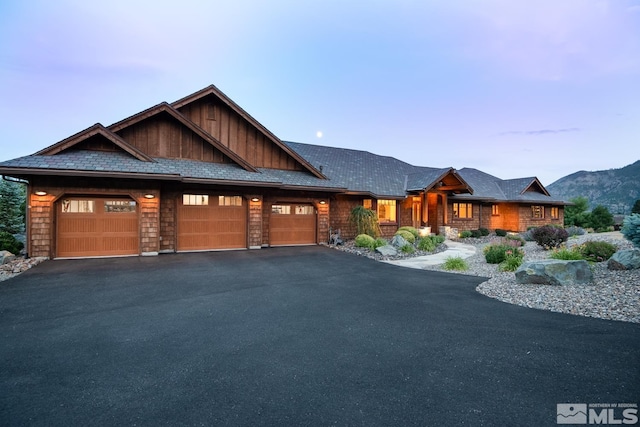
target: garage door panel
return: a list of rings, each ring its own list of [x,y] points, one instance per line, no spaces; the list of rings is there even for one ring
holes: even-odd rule
[[[178,210],[178,251],[216,250],[225,249],[238,249],[247,247],[247,209],[244,203],[239,206],[218,206],[218,197],[207,197],[207,205],[184,205],[186,198],[184,196]],[[194,200],[204,200],[198,196]]]
[[[135,255],[139,254],[139,236],[137,207],[135,202],[130,199],[99,199],[65,198],[58,203],[57,216],[56,257],[81,257],[104,256]],[[114,204],[114,200],[128,206],[127,211],[106,211],[105,206],[108,205],[112,208]],[[76,212],[80,209],[85,209],[85,212]],[[90,209],[85,208],[90,205]]]
[[[301,245],[316,244],[316,224],[317,220],[315,214],[301,214],[295,212],[301,210],[299,205],[277,205],[272,211],[269,230],[270,241],[270,245],[274,246],[285,245]],[[310,206],[305,206],[304,211],[313,211]]]

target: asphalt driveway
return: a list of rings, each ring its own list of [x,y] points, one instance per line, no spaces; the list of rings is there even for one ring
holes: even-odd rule
[[[50,261],[0,285],[0,425],[453,425],[556,425],[556,405],[562,403],[640,403],[640,325],[532,310],[506,304],[475,293],[479,278],[401,268],[321,247],[301,247],[247,251],[164,255],[160,257]]]

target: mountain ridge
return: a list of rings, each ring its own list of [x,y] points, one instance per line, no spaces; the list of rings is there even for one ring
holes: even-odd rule
[[[623,167],[597,171],[578,171],[561,178],[546,187],[551,194],[566,201],[579,196],[587,197],[591,210],[598,205],[606,206],[612,214],[629,214],[633,205],[640,197],[640,160]]]

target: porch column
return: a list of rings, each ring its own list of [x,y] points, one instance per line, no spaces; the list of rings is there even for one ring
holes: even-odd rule
[[[428,226],[429,225],[428,204],[428,199],[427,195],[425,190],[425,192],[421,193],[422,205],[422,214],[421,218],[423,227],[424,226]]]
[[[445,193],[442,194],[443,210],[443,225],[448,225],[448,207],[447,194]]]

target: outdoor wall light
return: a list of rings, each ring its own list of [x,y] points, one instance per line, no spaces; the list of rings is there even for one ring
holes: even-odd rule
[[[156,197],[152,194],[146,194],[145,193],[144,198],[148,199],[152,199]]]
[[[252,200],[250,201],[254,202],[258,202],[261,200],[257,197],[254,197],[250,199]]]
[[[323,205],[326,204],[326,201],[323,200],[322,199],[319,203]]]
[[[45,191],[35,191],[34,194],[38,196],[43,196],[47,195],[47,192]]]

